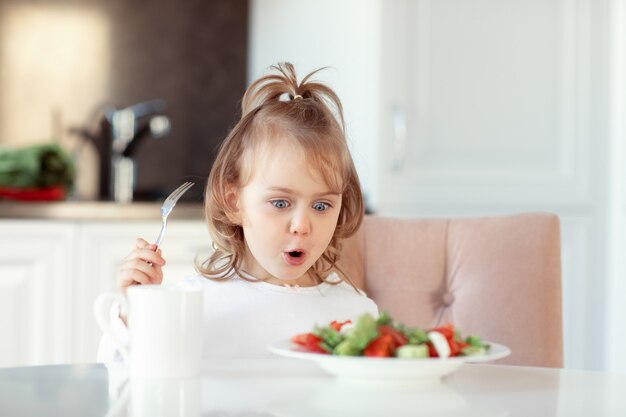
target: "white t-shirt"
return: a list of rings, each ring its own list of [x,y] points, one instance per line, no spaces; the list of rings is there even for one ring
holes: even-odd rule
[[[210,359],[245,358],[250,359],[271,357],[266,345],[289,338],[297,334],[311,331],[315,325],[326,325],[333,321],[354,320],[363,313],[370,313],[377,318],[378,309],[375,303],[362,292],[358,293],[346,281],[335,284],[323,283],[313,287],[289,287],[260,282],[250,282],[238,277],[233,277],[224,281],[214,281],[201,276],[187,277],[188,281],[201,283],[204,291],[204,329],[203,358]],[[98,352],[98,361],[105,362],[120,359],[111,340],[105,335],[101,340]],[[113,329],[121,340],[128,340],[128,330],[118,318]],[[340,279],[333,273],[328,278],[329,282]]]

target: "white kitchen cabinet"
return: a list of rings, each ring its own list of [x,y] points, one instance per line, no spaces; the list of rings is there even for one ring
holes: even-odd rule
[[[380,192],[378,209],[388,214],[407,215],[433,207],[464,211],[466,207],[533,207],[587,205],[596,197],[590,175],[607,134],[606,127],[610,121],[606,109],[606,74],[610,63],[605,44],[610,22],[605,14],[606,2],[575,1],[475,0],[460,2],[452,0],[395,0],[385,4],[383,18],[383,57],[381,63],[385,88],[381,89]]]
[[[71,223],[63,222],[54,223],[43,221],[10,221],[2,220],[0,224],[0,330],[2,337],[0,344],[0,367],[66,362],[70,360],[70,347],[68,340],[73,331],[71,300],[75,298],[72,276],[75,270],[72,258],[75,241],[75,234]]]
[[[0,366],[12,366],[94,361],[101,333],[94,319],[92,305],[100,292],[115,290],[115,273],[120,262],[132,248],[137,237],[143,237],[153,242],[160,228],[160,221],[97,221],[13,220],[2,219],[0,223],[0,326],[3,336],[0,345]],[[162,247],[167,263],[164,272],[166,282],[172,282],[194,273],[193,265],[196,254],[207,256],[212,245],[204,221],[176,220],[170,222]]]

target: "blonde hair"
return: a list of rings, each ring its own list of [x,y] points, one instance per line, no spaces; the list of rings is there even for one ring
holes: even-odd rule
[[[251,84],[242,98],[242,117],[222,143],[211,170],[205,191],[205,213],[215,252],[207,259],[196,265],[197,272],[210,279],[227,279],[239,273],[246,248],[242,226],[230,220],[232,212],[227,196],[228,189],[244,187],[252,175],[254,158],[268,144],[277,146],[284,142],[269,142],[279,135],[301,148],[309,165],[318,169],[323,179],[332,190],[342,195],[342,203],[336,229],[328,246],[322,255],[307,272],[318,284],[326,280],[324,275],[334,269],[340,272],[340,278],[355,287],[353,283],[337,266],[341,245],[341,240],[354,234],[362,222],[364,210],[360,184],[346,141],[342,104],[333,90],[321,83],[309,80],[319,69],[310,73],[299,84],[293,66],[289,63],[280,63],[271,67],[276,73],[264,76]]]

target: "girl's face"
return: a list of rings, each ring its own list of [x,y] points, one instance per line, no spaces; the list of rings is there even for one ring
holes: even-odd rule
[[[325,251],[334,234],[341,208],[342,198],[340,194],[331,191],[314,168],[308,165],[301,150],[290,145],[282,146],[278,145],[270,152],[260,152],[266,156],[257,156],[254,162],[254,171],[249,182],[237,192],[235,216],[242,226],[246,244],[246,254],[242,266],[244,271],[260,279],[264,279],[272,283],[285,283],[303,285],[313,285],[312,280],[305,274]],[[281,140],[281,145],[287,143]]]

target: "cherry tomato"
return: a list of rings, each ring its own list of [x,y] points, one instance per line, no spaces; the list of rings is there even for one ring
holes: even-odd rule
[[[393,356],[395,348],[395,343],[393,337],[389,334],[384,334],[379,336],[370,342],[367,346],[364,351],[364,356],[373,357],[389,357]]]
[[[384,325],[378,326],[378,331],[380,335],[390,335],[393,339],[395,345],[394,350],[408,343],[408,338],[402,333],[394,328],[390,326]]]
[[[439,356],[438,353],[431,342],[427,342],[426,344],[428,348],[429,353],[429,357],[437,357]]]
[[[328,354],[328,352],[320,346],[322,339],[315,335],[311,333],[306,333],[302,334],[296,335],[291,339],[293,343],[301,346],[308,351],[315,353],[319,353]]]

